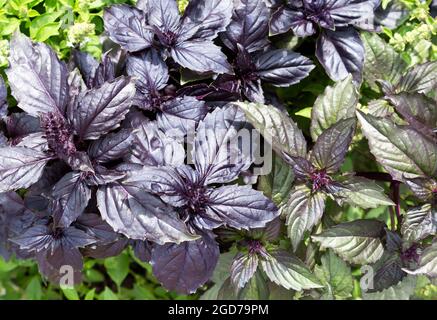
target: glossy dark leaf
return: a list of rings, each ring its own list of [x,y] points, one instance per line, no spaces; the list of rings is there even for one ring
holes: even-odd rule
[[[171,55],[174,60],[183,67],[198,72],[212,72],[220,74],[225,73],[231,73],[231,67],[227,61],[226,57],[218,46],[217,46],[210,41],[196,40],[198,41],[188,41],[180,43],[171,50]]]
[[[83,97],[79,100],[78,109],[74,114],[74,126],[77,133],[81,140],[96,140],[102,135],[118,127],[130,108],[135,91],[135,87],[130,78],[121,77],[111,82],[107,82],[100,87],[87,91]]]
[[[364,208],[376,208],[380,206],[389,206],[394,205],[393,201],[388,198],[384,193],[384,189],[374,182],[374,181],[360,177],[346,175],[337,179],[337,181],[342,184],[343,189],[337,193],[337,202],[346,202],[352,205]]]
[[[17,100],[20,108],[32,116],[39,116],[40,113],[51,112],[59,112],[64,113],[67,104],[68,92],[68,87],[67,82],[68,74],[66,65],[58,59],[57,55],[51,48],[44,44],[40,43],[32,43],[30,39],[20,33],[16,33],[12,39],[11,43],[10,68],[6,71],[13,95]]]
[[[234,288],[238,290],[244,287],[247,283],[254,275],[257,269],[259,261],[257,254],[246,253],[246,254],[239,253],[234,259],[230,269],[231,275],[231,281]]]
[[[435,89],[437,82],[437,62],[429,62],[415,66],[411,69],[404,75],[403,75],[398,84],[397,87],[398,92],[412,92],[427,93]]]
[[[180,220],[176,212],[166,205],[156,197],[133,186],[125,185],[119,183],[115,183],[110,185],[100,187],[97,193],[97,203],[103,219],[117,232],[121,233],[132,239],[154,241],[159,244],[170,242],[178,243],[195,239],[197,238],[190,234],[182,220]]]
[[[56,217],[56,223],[63,227],[67,227],[79,217],[84,211],[91,197],[91,191],[86,184],[81,172],[71,172],[64,176],[60,181],[56,183],[53,189],[52,196],[61,204],[61,215]]]
[[[425,238],[430,235],[433,235],[437,234],[437,211],[429,204],[425,204],[425,205],[415,208],[408,210],[405,215],[404,219],[402,223],[402,233],[405,240],[411,242],[417,242]]]
[[[247,186],[232,185],[220,187],[211,191],[208,195],[208,202],[205,215],[204,220],[221,221],[226,225],[238,229],[245,229],[263,227],[270,221],[277,217],[279,213],[276,206],[260,192],[252,189]]]
[[[169,79],[168,69],[165,63],[162,59],[157,51],[152,49],[144,53],[136,55],[132,55],[127,58],[126,70],[129,76],[131,76],[135,78],[137,86],[140,90],[141,94],[145,94],[149,95],[154,94],[165,87]]]
[[[131,129],[122,129],[121,131],[114,133],[108,134],[108,135],[93,142],[88,149],[88,153],[91,159],[95,161],[103,163],[108,162],[114,160],[120,159],[126,155],[131,152],[131,146],[133,142],[134,136]]]
[[[380,164],[396,179],[400,181],[404,178],[413,178],[423,174],[431,176],[435,175],[437,171],[437,145],[431,140],[412,128],[396,125],[384,118],[378,118],[358,112],[358,117],[362,126],[362,130],[369,142],[370,149]]]
[[[243,129],[246,124],[244,114],[235,106],[228,106],[223,108],[218,108],[206,116],[204,120],[200,123],[198,127],[194,144],[193,159],[197,170],[203,178],[205,184],[214,183],[222,183],[229,182],[237,178],[240,172],[248,168],[252,162],[251,149],[242,148],[238,141],[238,136],[239,130]],[[247,133],[247,130],[242,133]]]
[[[189,39],[198,39],[213,40],[219,32],[224,31],[231,20],[233,5],[232,0],[213,0],[209,1],[197,0],[190,1],[185,9],[182,23],[183,25],[182,30],[191,35]],[[185,30],[192,30],[196,32],[188,31]],[[182,32],[181,37],[185,36]]]
[[[181,294],[189,294],[194,292],[211,278],[219,257],[219,247],[213,238],[208,234],[204,234],[199,240],[186,242],[179,244],[169,244],[161,246],[155,246],[152,252],[152,265],[154,274],[159,281],[169,290],[173,290]]]
[[[37,181],[40,177],[46,164],[52,157],[46,153],[22,147],[4,147],[0,149],[0,192],[12,191],[21,188],[26,188]]]
[[[267,105],[251,103],[238,103],[238,105],[244,112],[248,120],[272,146],[275,151],[279,154],[286,152],[291,155],[296,156],[306,157],[307,150],[306,141],[302,133],[298,127],[288,115],[285,111],[280,110],[272,105]]]
[[[306,231],[311,230],[321,219],[324,212],[326,196],[321,192],[312,193],[311,189],[305,185],[297,185],[290,191],[290,197],[288,201],[281,210],[282,215],[286,216],[286,220],[288,235],[295,251],[297,250],[298,246],[302,240]]]
[[[413,127],[425,135],[432,137],[434,128],[437,128],[437,114],[436,101],[420,93],[408,93],[404,92],[394,95],[390,95],[386,98],[395,106],[395,110]]]
[[[283,87],[292,85],[297,83],[308,76],[311,70],[315,67],[310,60],[297,53],[281,49],[270,50],[257,56],[255,63],[257,72],[261,79],[276,86]]]
[[[261,260],[261,265],[263,270],[271,281],[287,289],[292,289],[296,291],[300,291],[304,289],[318,288],[322,287],[321,283],[318,280],[311,272],[305,264],[297,258],[284,250],[276,250],[269,253],[269,255]]]
[[[352,74],[355,83],[361,83],[362,79],[362,71],[364,63],[364,47],[358,32],[352,28],[348,28],[343,30],[340,29],[335,31],[326,30],[322,32],[317,42],[316,55],[321,64],[323,65],[330,78],[336,81],[342,80],[348,76],[348,74]]]
[[[194,97],[186,96],[178,97],[163,105],[162,109],[162,113],[159,113],[157,120],[159,128],[171,136],[174,131],[174,136],[178,136],[177,131],[179,131],[183,136],[194,132],[196,127],[200,120],[204,118],[208,111],[206,104]]]
[[[341,120],[323,132],[318,138],[311,152],[310,161],[319,169],[325,170],[329,173],[334,173],[339,169],[343,162],[354,134],[356,121],[354,117],[349,119]]]
[[[180,18],[179,13],[177,2],[173,0],[157,0],[148,3],[147,9],[148,23],[158,28],[159,29],[175,33],[179,25]]]
[[[352,82],[352,76],[350,75],[343,80],[335,83],[335,85],[326,87],[324,93],[318,97],[312,109],[311,118],[311,135],[314,141],[319,137],[321,133],[339,121],[343,119],[351,118],[355,116],[355,109],[358,102],[359,94],[357,89]]]
[[[152,31],[146,28],[146,21],[144,13],[137,9],[126,5],[116,5],[106,9],[104,13],[105,29],[111,39],[112,40],[120,45],[127,50],[131,52],[141,51],[142,50],[148,48],[152,45],[153,37]]]
[[[39,119],[35,117],[29,115],[25,113],[13,113],[9,115],[9,116],[5,118],[6,127],[8,135],[11,138],[18,140],[24,136],[34,133],[41,132],[41,128]]]
[[[316,26],[313,22],[306,20],[306,19],[303,13],[291,8],[281,7],[273,14],[270,23],[270,32],[274,35],[287,32],[292,29],[295,35],[299,37],[312,36],[316,31]]]
[[[235,7],[231,22],[224,33],[222,34],[221,38],[225,45],[235,52],[237,51],[237,44],[239,44],[245,48],[249,52],[254,52],[265,48],[269,43],[267,38],[268,34],[268,24],[269,12],[263,0],[241,0],[236,2],[236,7]]]
[[[153,122],[143,121],[137,126],[137,130],[134,134],[134,139],[130,156],[128,157],[128,161],[144,165],[156,166],[169,165],[179,165],[183,164],[185,157],[185,151],[181,142],[171,138],[158,129],[157,123]]]
[[[413,275],[426,275],[434,279],[437,275],[437,242],[434,242],[423,251],[420,256],[417,268],[413,270],[403,270]]]
[[[381,239],[384,233],[384,223],[376,220],[355,220],[355,221],[343,223],[335,226],[324,231],[320,234],[312,236],[315,241],[319,242],[322,248],[330,248],[341,257],[345,260],[355,264],[364,264],[376,262],[382,255],[384,250]]]
[[[416,178],[405,178],[405,183],[413,192],[416,197],[423,201],[428,201],[432,199],[434,195],[433,191],[437,189],[437,182],[434,180],[427,178],[422,177],[418,177]]]

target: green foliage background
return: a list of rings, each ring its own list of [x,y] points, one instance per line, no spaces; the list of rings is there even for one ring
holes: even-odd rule
[[[102,300],[125,299],[198,299],[200,295],[184,296],[176,295],[163,289],[152,275],[151,266],[138,260],[129,249],[119,256],[103,260],[89,259],[85,261],[83,284],[72,290],[62,290],[47,283],[40,277],[36,263],[29,261],[4,261],[0,256],[0,299],[98,299]],[[71,49],[75,47],[88,52],[97,58],[101,55],[101,44],[98,37],[103,31],[102,9],[116,2],[134,4],[134,0],[0,0],[0,71],[4,70],[8,63],[8,39],[15,30],[19,29],[36,41],[42,41],[53,47],[63,59],[68,58]],[[408,9],[410,14],[396,30],[385,29],[383,35],[386,41],[400,53],[408,65],[437,60],[437,23],[428,13],[429,1],[409,0],[383,0],[383,5],[387,5],[392,1],[401,1]],[[283,103],[288,106],[290,114],[303,130],[309,133],[311,109],[316,99],[331,82],[321,68],[317,68],[310,76],[296,86],[278,89],[278,94]],[[326,217],[336,222],[353,220],[363,218],[379,218],[390,223],[388,207],[367,210],[351,207],[341,210],[332,202],[328,208]],[[374,160],[363,161],[363,154],[367,153],[367,144],[357,140],[342,170],[369,171],[377,169]],[[422,278],[416,286],[416,297],[424,299],[437,299],[437,286]],[[360,270],[352,270],[352,274],[346,275],[353,278],[353,298],[361,297],[359,286]],[[364,86],[362,92],[362,103],[364,104],[379,94]],[[293,39],[284,39],[283,46],[293,47],[298,43]],[[189,0],[179,0],[179,6],[182,12]],[[322,279],[324,270],[320,268],[315,270]],[[326,261],[322,261],[322,265],[332,263],[327,255]],[[410,203],[408,197],[403,200],[404,207]],[[277,297],[283,297],[278,291]]]

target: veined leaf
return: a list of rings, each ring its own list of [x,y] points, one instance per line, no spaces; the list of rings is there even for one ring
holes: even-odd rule
[[[283,250],[277,250],[269,253],[269,256],[261,260],[261,265],[263,270],[271,281],[287,289],[292,289],[298,291],[305,289],[318,288],[322,287],[322,286],[315,275],[313,275],[306,265],[296,257]]]
[[[413,275],[418,275],[423,274],[433,278],[437,277],[437,243],[436,240],[433,244],[425,249],[420,256],[418,266],[415,270],[402,269],[406,272]]]
[[[286,216],[286,223],[288,227],[288,236],[291,240],[294,250],[297,250],[298,245],[303,239],[305,231],[311,230],[321,219],[324,211],[326,196],[321,192],[317,192],[313,193],[309,187],[305,185],[298,185],[293,188],[288,202],[282,209],[283,214]]]
[[[325,90],[323,94],[318,97],[312,109],[311,122],[311,136],[315,142],[322,132],[341,120],[344,119],[355,117],[355,109],[358,102],[358,97],[359,97],[357,89],[353,83],[351,74],[346,78],[336,83],[332,86],[328,86]]]
[[[366,54],[366,59],[364,67],[364,77],[367,83],[374,89],[378,89],[379,87],[376,81],[379,80],[385,80],[391,83],[397,83],[406,69],[407,69],[407,64],[398,53],[377,34],[365,32],[361,36],[363,40]]]
[[[338,256],[334,254],[332,250],[328,250],[328,252],[323,255],[321,259],[322,265],[315,267],[315,273],[326,287],[324,297],[327,298],[343,299],[351,297],[354,286],[350,267],[342,260]]]
[[[384,189],[374,182],[365,178],[353,176],[345,176],[336,180],[345,187],[339,191],[339,202],[346,202],[352,205],[367,209],[368,208],[376,208],[380,206],[389,206],[394,205],[393,201],[388,198],[384,193]]]
[[[397,284],[380,292],[368,293],[363,293],[363,299],[366,300],[409,300],[414,293],[416,286],[416,277],[409,276]]]
[[[294,178],[294,174],[292,169],[282,158],[273,153],[272,166],[270,174],[259,177],[258,189],[264,193],[268,197],[272,199],[273,201],[279,208],[286,203],[293,185]]]
[[[406,212],[402,225],[402,233],[406,241],[417,242],[429,236],[437,233],[437,211],[430,204],[426,204],[420,207],[412,209]]]
[[[244,111],[249,122],[269,141],[276,152],[281,155],[282,152],[286,152],[291,155],[296,156],[306,157],[306,141],[301,131],[285,111],[282,111],[275,107],[270,105],[251,103],[237,103],[240,108]]]
[[[427,138],[417,131],[411,128],[402,126],[398,126],[386,119],[378,118],[358,112],[358,117],[362,126],[362,130],[369,142],[370,149],[373,154],[381,165],[397,180],[402,181],[403,177],[409,178],[424,174],[430,176],[437,174],[437,144]]]
[[[356,264],[366,264],[376,262],[382,255],[384,250],[381,239],[384,233],[384,225],[382,222],[375,220],[356,220],[354,221],[340,224],[326,230],[319,234],[311,237],[312,239],[320,243],[322,248],[330,248],[342,258],[347,261]]]

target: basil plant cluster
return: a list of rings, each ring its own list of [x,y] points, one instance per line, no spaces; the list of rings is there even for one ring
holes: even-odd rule
[[[377,31],[381,25],[375,14],[380,1],[358,0],[267,1],[263,0],[190,0],[182,15],[175,0],[139,0],[136,6],[114,5],[104,10],[105,50],[100,62],[87,53],[74,50],[68,62],[61,61],[48,45],[33,42],[18,31],[12,38],[7,81],[18,106],[8,106],[6,85],[0,82],[0,254],[5,258],[36,259],[41,275],[59,285],[63,266],[72,266],[76,285],[81,282],[84,259],[116,256],[129,246],[140,260],[151,263],[154,275],[166,289],[189,295],[200,289],[205,298],[268,298],[277,291],[317,298],[349,298],[353,290],[351,266],[372,264],[376,273],[374,295],[413,279],[416,275],[437,276],[436,244],[432,242],[436,232],[437,181],[436,106],[436,62],[409,68],[376,34],[358,30]],[[272,36],[284,33],[316,39],[315,56],[333,82],[313,105],[309,135],[300,129],[277,98],[275,88],[293,86],[309,76],[316,66],[312,59],[289,49],[276,47]],[[385,173],[379,172],[394,191],[390,196],[373,175],[344,169],[343,165],[356,140],[364,136],[368,140],[371,153]],[[390,229],[383,220],[360,219],[338,224],[325,212],[328,205],[374,208],[385,206],[397,214]],[[405,185],[424,203],[401,214],[399,187]],[[271,150],[270,172],[259,174],[255,153],[263,144],[265,153]],[[381,94],[366,106],[359,104],[362,81]],[[241,143],[241,131],[260,133],[260,139]]]

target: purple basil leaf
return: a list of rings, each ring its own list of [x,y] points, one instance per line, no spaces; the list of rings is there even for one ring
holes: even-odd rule
[[[404,178],[404,181],[407,186],[411,189],[416,197],[423,201],[428,201],[432,200],[433,197],[435,192],[432,191],[437,190],[437,183],[435,180],[427,178],[422,177],[418,177],[416,178]]]
[[[165,135],[163,132],[158,129],[156,122],[143,121],[136,126],[136,130],[134,134],[134,141],[133,141],[131,153],[127,159],[128,162],[152,166],[175,165],[179,165],[183,164],[185,157],[185,151],[182,143]]]
[[[16,254],[19,258],[22,254],[21,250],[16,245],[9,241],[9,239],[13,238],[23,233],[26,229],[30,227],[36,217],[33,212],[26,208],[23,201],[17,193],[14,192],[0,193],[0,256],[7,260],[9,259],[11,255]]]
[[[205,184],[229,182],[237,178],[240,172],[247,169],[252,162],[251,155],[252,150],[249,150],[249,154],[245,154],[238,143],[238,131],[246,125],[245,117],[242,111],[236,106],[229,106],[222,109],[218,108],[206,116],[204,120],[200,122],[197,131],[193,153],[194,162],[197,170],[203,178]]]
[[[79,229],[85,232],[93,238],[97,239],[101,243],[107,243],[112,242],[118,239],[119,235],[113,231],[111,227],[97,214],[90,213],[86,213],[79,216],[74,225]]]
[[[60,284],[62,275],[60,271],[63,266],[67,265],[73,268],[73,283],[78,284],[82,282],[82,276],[81,271],[83,267],[83,261],[82,256],[80,252],[77,248],[72,248],[67,245],[59,244],[53,251],[47,250],[36,253],[36,259],[38,263],[40,273],[44,276],[51,282],[54,284]]]
[[[32,116],[37,116],[41,113],[54,112],[59,111],[64,114],[66,108],[68,97],[68,83],[67,85],[68,72],[65,63],[61,62],[54,51],[46,45],[41,43],[32,43],[30,39],[20,33],[16,33],[11,41],[10,67],[6,71],[13,95],[17,100],[20,108]]]
[[[437,126],[437,114],[436,101],[420,93],[412,93],[402,92],[402,93],[387,96],[387,99],[395,106],[395,110],[414,128],[422,133],[426,136],[432,137],[434,133],[433,131]]]
[[[8,116],[5,120],[8,136],[14,139],[18,139],[23,136],[41,131],[40,122],[38,118],[29,115],[25,113],[13,113]]]
[[[88,150],[88,154],[92,161],[103,163],[122,158],[130,152],[134,137],[131,129],[123,129],[115,133],[111,133],[103,137],[98,140],[92,142]]]
[[[53,236],[50,229],[48,225],[42,224],[36,224],[26,230],[21,234],[10,240],[20,246],[21,249],[25,249],[29,251],[40,251],[48,249],[52,244],[54,240]]]
[[[197,238],[189,233],[183,221],[179,219],[177,213],[154,196],[134,186],[117,183],[101,187],[97,192],[97,198],[98,206],[104,220],[117,232],[119,232],[131,239],[153,241],[159,244],[163,244],[169,242],[178,243],[195,239]]]
[[[356,122],[355,118],[349,118],[338,122],[323,132],[318,138],[312,150],[310,160],[318,169],[324,170],[328,173],[335,173],[341,166],[348,150],[354,134]]]
[[[237,49],[237,44],[241,45],[249,52],[254,52],[265,48],[269,43],[267,38],[269,29],[268,24],[269,12],[263,0],[240,0],[236,2],[236,7],[233,14],[231,23],[227,27],[226,32],[222,33],[221,38],[225,45],[235,52]]]
[[[324,67],[330,78],[336,81],[342,80],[347,77],[349,73],[353,75],[354,83],[361,83],[362,79],[362,72],[364,61],[364,47],[358,32],[354,29],[350,27],[345,29],[339,29],[335,31],[325,30],[322,33],[319,37],[317,44],[316,53],[317,58]]]
[[[112,170],[106,168],[106,167],[99,165],[94,166],[95,172],[92,174],[87,176],[86,182],[89,186],[93,186],[104,185],[118,181],[124,178],[125,177],[125,173],[117,170]]]
[[[283,158],[287,163],[291,165],[296,178],[300,180],[306,180],[310,178],[311,174],[315,169],[311,162],[309,161],[305,158],[297,156],[297,157],[289,155],[288,153],[284,152],[283,153]]]
[[[0,131],[0,149],[1,147],[5,147],[9,146],[8,138],[6,137],[4,133]]]
[[[180,43],[173,47],[171,51],[171,55],[174,60],[183,67],[198,72],[212,72],[220,74],[231,72],[231,67],[227,61],[226,57],[219,47],[210,41],[197,40],[195,41],[188,41]]]
[[[161,30],[167,33],[167,32],[175,34],[178,30],[180,18],[177,1],[173,0],[156,0],[151,3],[149,2],[147,7],[148,23]]]
[[[22,137],[19,141],[19,142],[15,144],[15,146],[20,147],[22,147],[32,149],[38,151],[44,152],[48,151],[49,148],[47,140],[45,137],[44,133],[40,132],[36,132],[38,133],[33,133]],[[17,140],[14,140],[13,143],[17,142]]]
[[[153,31],[146,29],[146,19],[143,12],[133,7],[125,5],[115,5],[105,10],[104,15],[104,23],[106,32],[109,34],[110,39],[118,44],[129,52],[136,52],[151,47],[153,40]]]
[[[140,188],[144,191],[160,196],[163,201],[175,207],[183,207],[187,202],[187,198],[185,195],[185,181],[195,183],[196,181],[196,172],[188,166],[179,166],[175,168],[170,166],[155,167],[145,166],[139,171],[128,172],[127,176],[124,182],[130,185],[133,185]]]
[[[59,216],[56,216],[56,224],[63,227],[67,227],[79,217],[85,210],[91,197],[91,191],[86,184],[81,172],[71,172],[66,175],[57,183],[55,185],[53,189],[52,195],[59,203],[61,207],[61,211]]]
[[[119,238],[109,243],[98,243],[94,245],[85,248],[80,251],[85,255],[83,256],[91,257],[97,259],[105,259],[109,257],[114,257],[120,255],[125,248],[128,244],[128,238]]]
[[[72,58],[74,63],[78,68],[88,88],[92,87],[93,85],[97,70],[99,66],[99,62],[90,54],[86,52],[82,52],[75,49],[72,53]]]
[[[356,24],[365,20],[367,20],[369,25],[373,26],[375,4],[374,1],[364,0],[327,0],[329,8],[329,13],[334,21],[336,27],[345,27],[349,25]]]
[[[270,32],[274,35],[284,33],[292,29],[295,35],[299,37],[303,37],[310,36],[316,33],[316,25],[311,21],[307,20],[303,13],[287,7],[280,7],[272,16],[270,22]]]
[[[166,86],[169,79],[168,70],[167,66],[156,50],[152,49],[139,55],[132,55],[128,57],[126,66],[127,74],[135,78],[137,86],[143,95],[151,95],[155,94]]]
[[[135,93],[135,87],[130,78],[120,77],[113,81],[105,83],[100,87],[91,89],[85,93],[79,102],[78,107],[74,115],[74,126],[80,140],[96,140],[102,135],[118,127],[120,123],[124,118],[130,107]]]
[[[197,39],[212,40],[216,37],[218,33],[224,31],[231,19],[233,6],[232,0],[211,0],[207,1],[201,0],[191,0],[188,4],[184,12],[182,23],[182,28],[179,36],[187,39],[186,34],[190,35],[189,39]]]
[[[12,191],[21,188],[26,188],[37,181],[40,177],[46,164],[52,157],[46,153],[22,147],[4,147],[0,149],[0,192]]]
[[[245,97],[252,102],[263,103],[265,103],[264,94],[263,88],[262,87],[260,79],[253,81],[247,81],[243,82],[243,86],[242,90]]]
[[[279,213],[277,208],[272,201],[263,195],[260,191],[254,190],[247,186],[230,185],[228,186],[223,186],[208,192],[208,200],[205,214],[199,217],[199,222],[207,226],[210,223],[207,221],[216,221],[219,225],[223,224],[238,229],[244,229],[264,227],[270,221],[277,217]]]
[[[151,261],[151,257],[152,245],[147,241],[142,241],[136,240],[130,242],[135,255],[137,258],[144,262],[149,262]]]
[[[127,53],[124,49],[120,47],[110,49],[104,53],[101,59],[102,60],[97,69],[96,72],[95,78],[92,84],[93,87],[102,85],[104,82],[113,80],[119,76],[124,74],[125,64],[126,66]]]
[[[218,245],[210,234],[204,234],[200,240],[186,242],[179,244],[168,244],[161,246],[155,246],[152,252],[152,257],[151,261],[154,274],[167,290],[173,290],[181,294],[189,294],[194,292],[211,278],[220,254]]]
[[[239,290],[240,289],[244,288],[248,281],[252,278],[256,271],[258,267],[259,260],[256,254],[247,253],[245,254],[239,253],[234,259],[232,263],[230,272],[232,276],[230,276],[233,287]]]
[[[166,103],[162,107],[162,113],[158,113],[157,119],[158,127],[169,135],[172,135],[172,131],[178,136],[177,132],[180,132],[183,136],[189,133],[193,133],[199,121],[203,119],[207,113],[208,109],[204,102],[199,100],[194,97],[186,96],[178,97]]]
[[[0,75],[0,119],[3,119],[7,114],[8,105],[7,104],[7,89],[4,81],[2,77]]]
[[[275,50],[270,50],[257,56],[255,62],[257,73],[261,79],[276,86],[283,87],[289,86],[297,83],[309,75],[310,71],[316,67],[312,64],[311,60],[297,53],[291,51],[280,49]]]

